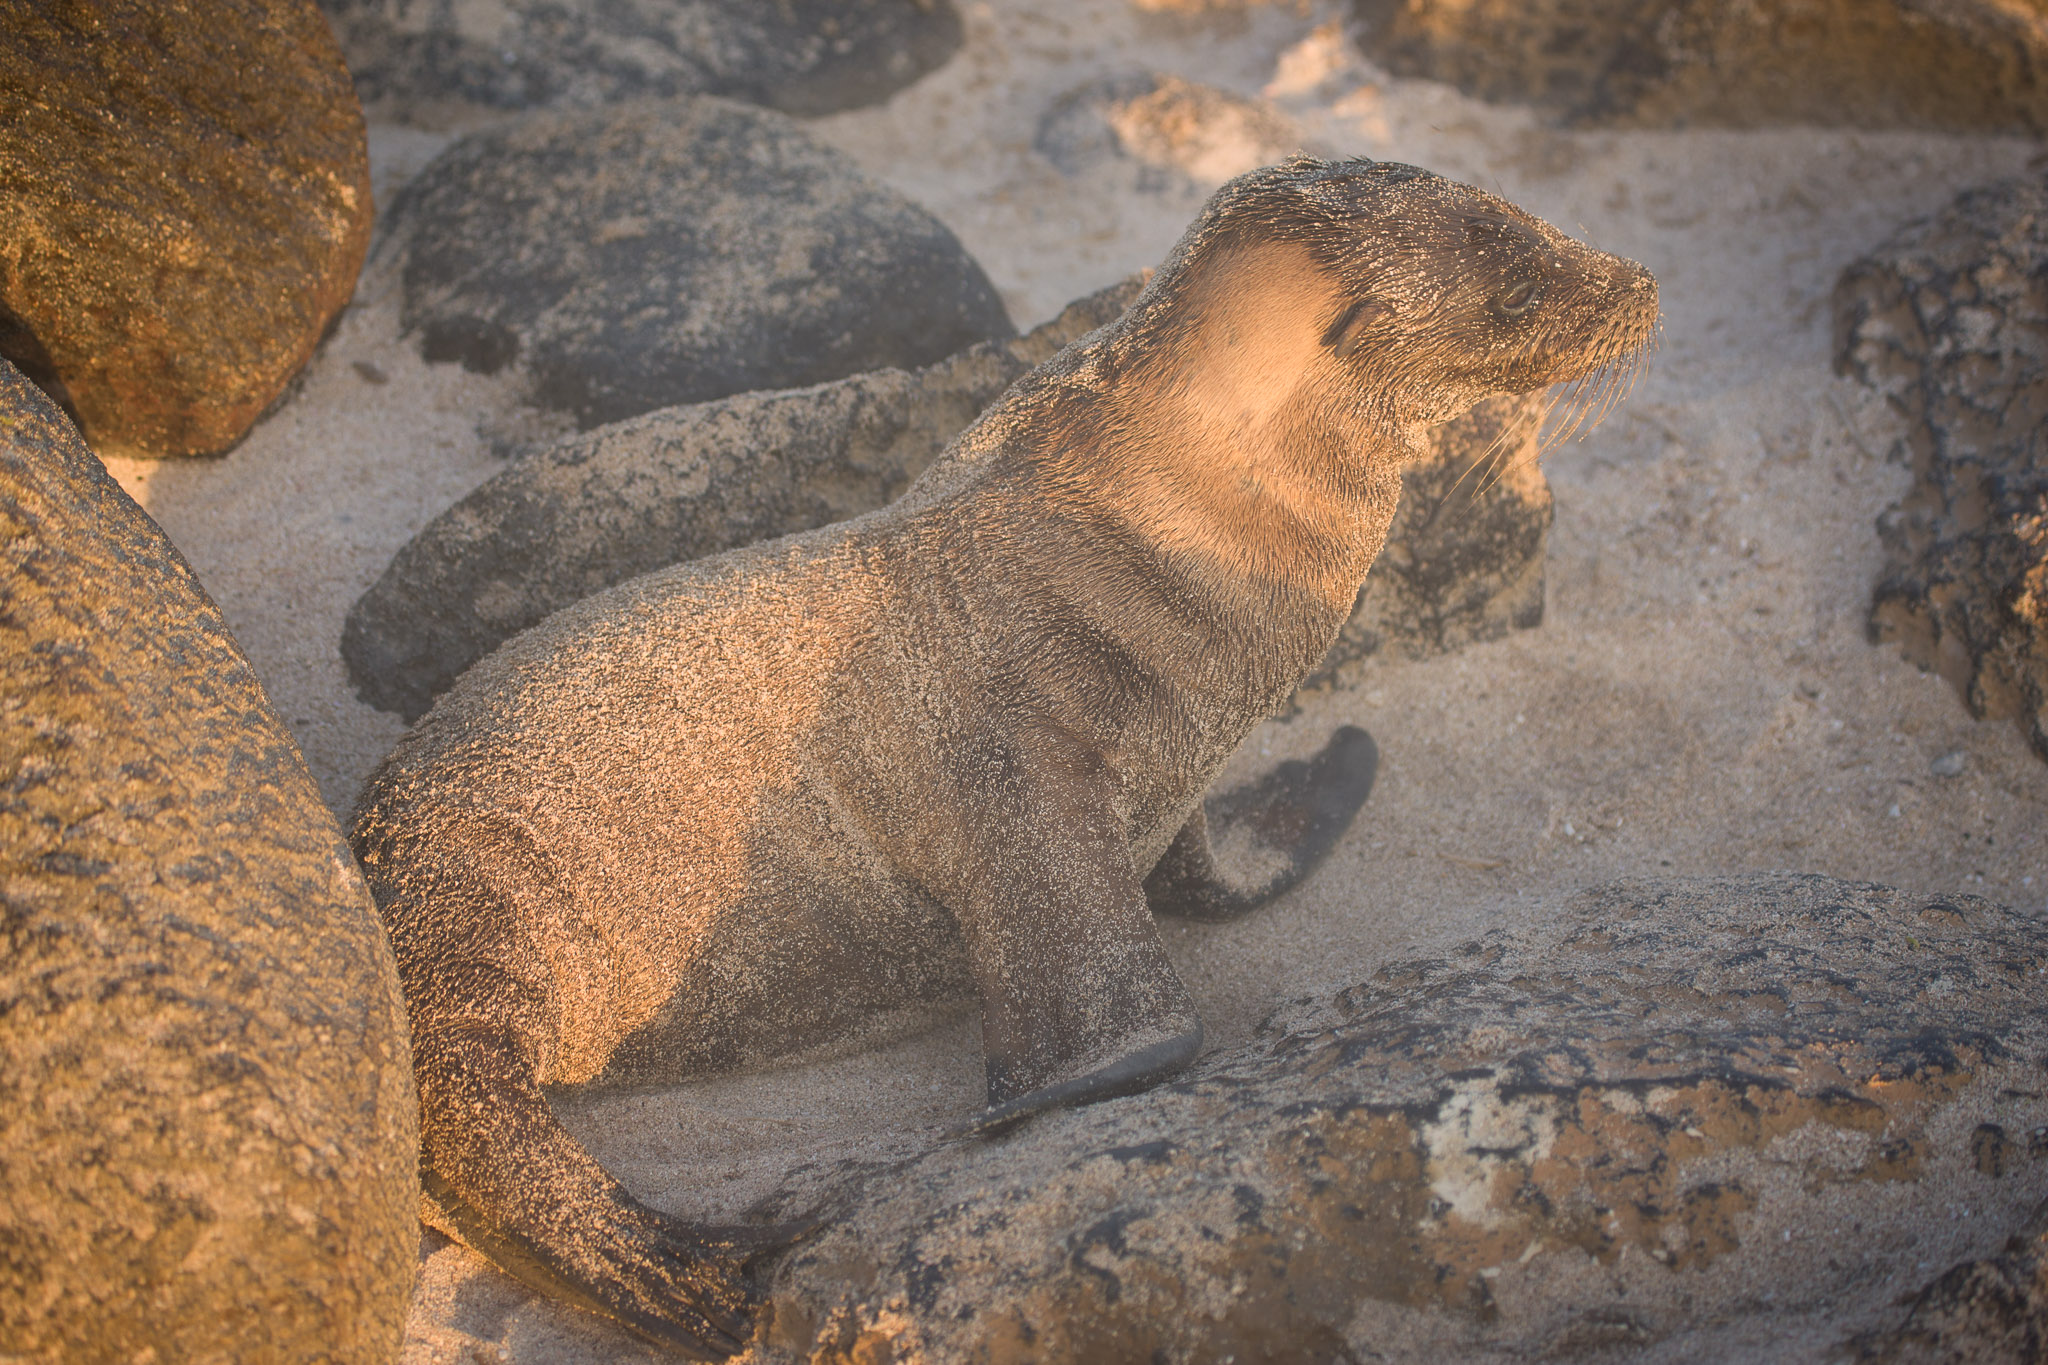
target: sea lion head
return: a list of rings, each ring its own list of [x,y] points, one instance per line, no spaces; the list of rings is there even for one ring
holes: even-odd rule
[[[1257,581],[1305,586],[1332,611],[1348,610],[1401,493],[1400,469],[1424,450],[1423,427],[1452,419],[1486,397],[1579,381],[1568,413],[1581,421],[1613,399],[1655,331],[1657,283],[1640,265],[1581,244],[1496,196],[1407,165],[1300,157],[1238,177],[1217,192],[1122,318],[1078,341],[1019,383],[962,444],[966,449],[1010,441],[1062,504],[1107,509],[1167,554]]]
[[[1216,193],[1161,272],[1160,296],[1180,295],[1192,313],[1255,309],[1258,293],[1283,288],[1296,325],[1311,328],[1325,356],[1353,379],[1356,393],[1402,426],[1445,421],[1492,394],[1525,392],[1574,380],[1595,397],[1629,374],[1654,334],[1658,313],[1656,279],[1638,264],[1582,244],[1497,196],[1412,166],[1360,159],[1333,162],[1300,157],[1238,177]],[[1311,265],[1315,284],[1304,289],[1295,281],[1306,273],[1295,262]]]

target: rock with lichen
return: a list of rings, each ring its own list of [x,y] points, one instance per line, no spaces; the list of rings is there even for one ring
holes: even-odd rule
[[[1353,34],[1366,55],[1395,74],[1445,81],[1482,100],[1529,104],[1570,125],[1638,127],[1817,125],[2039,134],[2048,128],[2048,17],[2037,4],[2007,0],[1644,0],[1353,0]]]
[[[458,5],[417,3],[413,0],[320,0],[336,29],[363,100],[381,116],[416,125],[456,121],[480,111],[592,105],[640,97],[714,93],[808,117],[876,103],[949,60],[963,40],[961,20],[951,0],[473,0]]]
[[[364,882],[293,741],[216,608],[162,532],[111,478],[58,409],[10,366],[0,363],[0,1058],[0,1356],[23,1365],[87,1361],[386,1362],[401,1346],[417,1253],[416,1102],[402,1001],[390,952]]]
[[[65,3],[10,6],[0,30],[0,303],[0,353],[58,401],[102,454],[155,457],[219,453],[238,441],[302,367],[353,291],[370,235],[372,210],[365,124],[340,54],[313,0],[69,0]]]
[[[2048,438],[2048,187],[2035,180],[2013,180],[1968,191],[1935,216],[1906,225],[1883,246],[1845,271],[1834,291],[1836,368],[1878,388],[1907,421],[1906,436],[1893,455],[1912,468],[1915,485],[1878,523],[1888,562],[1873,595],[1868,627],[1873,641],[1897,641],[1910,660],[1949,678],[1977,718],[2014,718],[2042,758],[2048,759]]]
[[[1629,1359],[1817,1359],[1848,1332],[1897,1329],[1909,1314],[1895,1300],[1926,1279],[1922,1265],[1991,1254],[2048,1190],[2048,1162],[2024,1153],[1993,1171],[1978,1156],[1985,1124],[2023,1133],[2048,1120],[2038,1076],[2048,1035],[2048,924],[1979,899],[1917,894],[1809,875],[1626,882],[1585,893],[1543,928],[1496,931],[1445,956],[1389,966],[1364,983],[1283,1006],[1250,1043],[1208,1057],[1180,1079],[1137,1096],[1045,1117],[995,1141],[942,1141],[907,1162],[810,1170],[792,1178],[778,1201],[783,1212],[820,1206],[831,1221],[773,1267],[754,1345],[762,1362],[892,1359],[1481,1361],[1620,1351]]]

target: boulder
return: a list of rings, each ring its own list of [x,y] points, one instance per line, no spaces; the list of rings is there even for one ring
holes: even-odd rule
[[[1834,292],[1836,367],[1880,389],[1907,420],[1906,436],[1892,456],[1910,464],[1916,484],[1878,523],[1888,562],[1874,592],[1868,628],[1873,641],[1897,641],[1909,659],[1950,679],[1978,718],[2013,717],[2044,760],[2048,760],[2048,443],[2048,187],[2037,180],[2013,180],[1965,192],[1936,216],[1908,224],[1877,250],[1845,271]]]
[[[1303,148],[1300,130],[1272,104],[1161,73],[1139,73],[1086,83],[1056,100],[1041,117],[1033,142],[1035,149],[1065,175],[1079,176],[1103,167],[1129,167],[1141,193],[1171,189],[1205,195],[1235,175],[1282,160]]]
[[[467,668],[507,639],[585,596],[654,569],[855,516],[890,502],[1010,383],[1071,340],[1116,317],[1141,286],[1138,277],[1077,302],[1024,338],[979,344],[919,371],[884,369],[802,389],[755,393],[661,410],[579,435],[517,460],[433,520],[408,543],[347,614],[340,649],[362,700],[414,720]]]
[[[801,390],[744,394],[711,403],[666,409],[586,433],[515,461],[420,530],[348,613],[340,649],[358,693],[368,703],[416,720],[465,668],[552,612],[640,573],[861,514],[893,500],[1009,383],[1080,335],[1115,318],[1142,286],[1142,275],[1078,301],[1023,339],[978,345],[920,371],[883,370]],[[1312,682],[1328,682],[1342,665],[1384,649],[1396,657],[1422,657],[1541,622],[1550,493],[1534,461],[1542,397],[1495,399],[1435,432],[1435,457],[1404,472],[1404,494],[1393,532],[1338,643]]]
[[[365,126],[341,57],[313,0],[71,0],[12,9],[0,33],[0,352],[57,400],[101,453],[149,457],[218,453],[237,442],[298,372],[352,292],[369,239],[372,212]]]
[[[157,526],[114,482],[58,409],[13,368],[0,362],[0,1056],[0,1349],[10,1361],[388,1362],[401,1345],[417,1252],[416,1105],[403,1008],[390,952],[367,889],[294,743],[214,605]]]
[[[1991,1254],[2048,1190],[2048,1162],[2020,1154],[1994,1174],[1978,1158],[1985,1124],[2020,1133],[2048,1119],[2039,1078],[2048,1031],[2048,924],[1972,897],[1927,896],[1810,875],[1618,882],[1582,895],[1543,928],[1497,931],[1444,956],[1390,966],[1363,983],[1283,1006],[1251,1043],[1206,1058],[1180,1080],[1140,1095],[1045,1117],[992,1142],[941,1140],[909,1160],[799,1171],[772,1202],[783,1212],[820,1206],[830,1221],[773,1267],[754,1345],[758,1361],[1485,1361],[1559,1358],[1813,1360],[1850,1333],[1900,1327],[1924,1264]]]
[[[678,403],[699,402],[749,390],[807,385],[879,368],[930,364],[976,342],[1015,334],[994,288],[948,228],[780,115],[708,96],[577,111],[541,112],[471,135],[451,147],[394,196],[378,252],[402,272],[404,327],[419,333],[424,356],[490,372],[518,359],[539,405],[571,414],[586,428]]]
[[[2029,0],[1755,0],[1740,4],[1693,0],[1353,0],[1354,36],[1364,53],[1394,74],[1441,80],[1488,101],[1529,104],[1568,125],[1637,127],[1819,125],[2037,134],[2048,131],[2048,14]]]
[[[378,114],[403,122],[434,124],[486,109],[590,106],[643,96],[722,95],[805,117],[876,103],[948,61],[963,41],[962,21],[950,0],[527,0],[468,0],[462,5],[416,4],[409,0],[321,0],[341,42],[360,95]]]
[[[1547,540],[1554,513],[1551,491],[1538,463],[1549,398],[1542,392],[1489,398],[1461,417],[1431,430],[1428,456],[1402,470],[1402,495],[1385,543],[1328,655],[1302,686],[1313,687],[1338,680],[1345,665],[1378,654],[1397,659],[1427,658],[1543,623]]]

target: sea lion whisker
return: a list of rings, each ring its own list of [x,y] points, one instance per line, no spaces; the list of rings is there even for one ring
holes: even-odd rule
[[[1541,456],[1541,451],[1522,457],[1518,457],[1504,465],[1490,484],[1486,491],[1509,476],[1527,469],[1539,467]]]
[[[1465,478],[1483,465],[1488,469],[1488,475],[1472,492],[1466,501],[1468,506],[1476,504],[1486,493],[1497,476],[1498,463],[1506,456],[1511,439],[1517,435],[1514,422],[1504,422],[1480,455],[1472,461],[1465,472],[1446,494],[1445,501],[1454,493]]]
[[[1561,387],[1555,408],[1562,411],[1541,443],[1544,455],[1572,439],[1583,421],[1585,413],[1587,375],[1581,375]]]
[[[1484,458],[1488,467],[1486,476],[1473,490],[1468,501],[1468,506],[1477,506],[1500,481],[1511,459],[1506,440],[1508,433],[1505,429],[1489,446]]]
[[[1550,438],[1552,420],[1562,399],[1559,387],[1554,387],[1546,392],[1540,409],[1533,418],[1537,433],[1535,458],[1538,462],[1553,448]]]
[[[1504,440],[1507,434],[1505,427],[1480,454],[1468,463],[1464,470],[1445,493],[1438,506],[1446,505],[1458,491],[1468,477],[1470,477],[1489,461],[1494,451]]]
[[[1541,407],[1530,417],[1520,416],[1505,425],[1488,452],[1499,449],[1487,482],[1473,493],[1471,501],[1474,505],[1506,478],[1525,469],[1538,466],[1545,451],[1540,434],[1558,400],[1557,390],[1553,388],[1544,394]],[[1511,438],[1518,440],[1533,431],[1539,434],[1533,450],[1523,453],[1511,453],[1508,444]]]

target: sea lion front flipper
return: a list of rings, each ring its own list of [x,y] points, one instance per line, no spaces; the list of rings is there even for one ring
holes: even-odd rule
[[[947,1136],[985,1138],[999,1135],[1033,1117],[1055,1109],[1072,1108],[1141,1091],[1188,1065],[1200,1051],[1202,1036],[1199,1025],[1191,1032],[1142,1048],[1102,1068],[1065,1082],[1056,1083],[996,1104],[948,1130]]]
[[[557,1122],[511,1032],[465,1022],[415,1034],[414,1059],[422,1097],[422,1217],[532,1287],[618,1321],[642,1337],[693,1359],[720,1360],[745,1348],[753,1303],[743,1265],[775,1239],[736,1229],[697,1228],[645,1207],[608,1174]]]
[[[1201,1029],[1192,1000],[1165,953],[1116,815],[1114,783],[1098,758],[1047,742],[1016,761],[1024,770],[1000,821],[989,820],[980,865],[962,887],[958,911],[980,1000],[989,1104],[1011,1121],[1037,1111],[1131,1092],[1184,1067],[1200,1051]]]
[[[1239,917],[1299,883],[1327,856],[1370,794],[1379,758],[1375,743],[1364,729],[1348,725],[1340,727],[1314,759],[1285,761],[1264,777],[1198,806],[1145,882],[1145,893],[1154,912],[1202,921],[1219,921]],[[1225,847],[1239,839],[1248,840],[1253,877],[1243,880],[1227,877],[1218,868],[1211,848],[1211,818]]]

